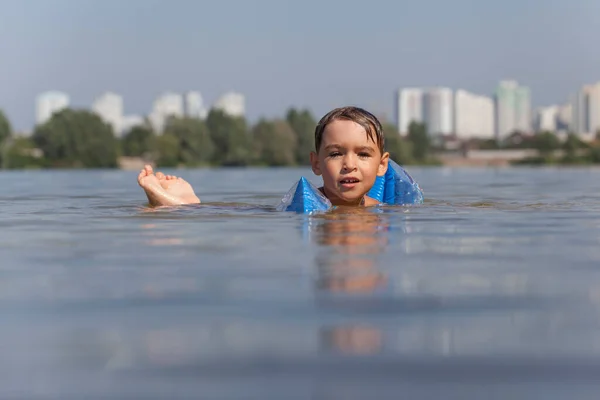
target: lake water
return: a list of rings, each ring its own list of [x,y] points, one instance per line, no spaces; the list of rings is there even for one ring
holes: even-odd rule
[[[205,204],[151,212],[143,208],[146,198],[136,182],[136,172],[119,171],[0,172],[0,398],[47,399],[120,398],[171,399],[379,399],[396,398],[493,399],[541,398],[596,399],[600,390],[600,169],[473,169],[407,168],[425,190],[426,204],[416,207],[388,207],[378,212],[337,213],[312,217],[275,212],[273,207],[301,174],[314,179],[306,169],[234,169],[173,171],[191,182]]]

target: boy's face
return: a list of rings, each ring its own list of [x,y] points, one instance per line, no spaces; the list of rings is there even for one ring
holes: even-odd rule
[[[315,174],[323,176],[325,194],[334,205],[358,205],[365,195],[373,186],[377,176],[383,176],[387,169],[389,156],[388,152],[381,154],[377,144],[369,139],[365,130],[361,125],[349,120],[335,120],[327,125],[323,133],[320,149],[318,154],[311,152],[311,159],[312,169]]]

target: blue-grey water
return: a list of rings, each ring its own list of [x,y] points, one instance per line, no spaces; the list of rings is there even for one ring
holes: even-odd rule
[[[21,399],[200,399],[384,399],[391,398],[472,399],[597,399],[600,392],[600,169],[478,169],[408,168],[425,192],[427,203],[417,207],[387,207],[381,210],[335,213],[312,217],[275,212],[273,207],[299,176],[312,174],[305,169],[217,169],[173,171],[192,183],[204,205],[148,211],[134,171],[25,171],[0,173],[0,398]]]

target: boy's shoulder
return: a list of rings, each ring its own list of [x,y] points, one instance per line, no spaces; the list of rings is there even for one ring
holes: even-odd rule
[[[365,201],[364,206],[366,207],[377,206],[381,204],[381,202],[380,202],[375,199],[368,196],[366,196],[364,197]]]

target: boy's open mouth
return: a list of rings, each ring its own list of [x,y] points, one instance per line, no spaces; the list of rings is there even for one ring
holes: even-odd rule
[[[341,185],[349,185],[357,183],[361,181],[357,178],[351,177],[342,179],[339,181]]]

